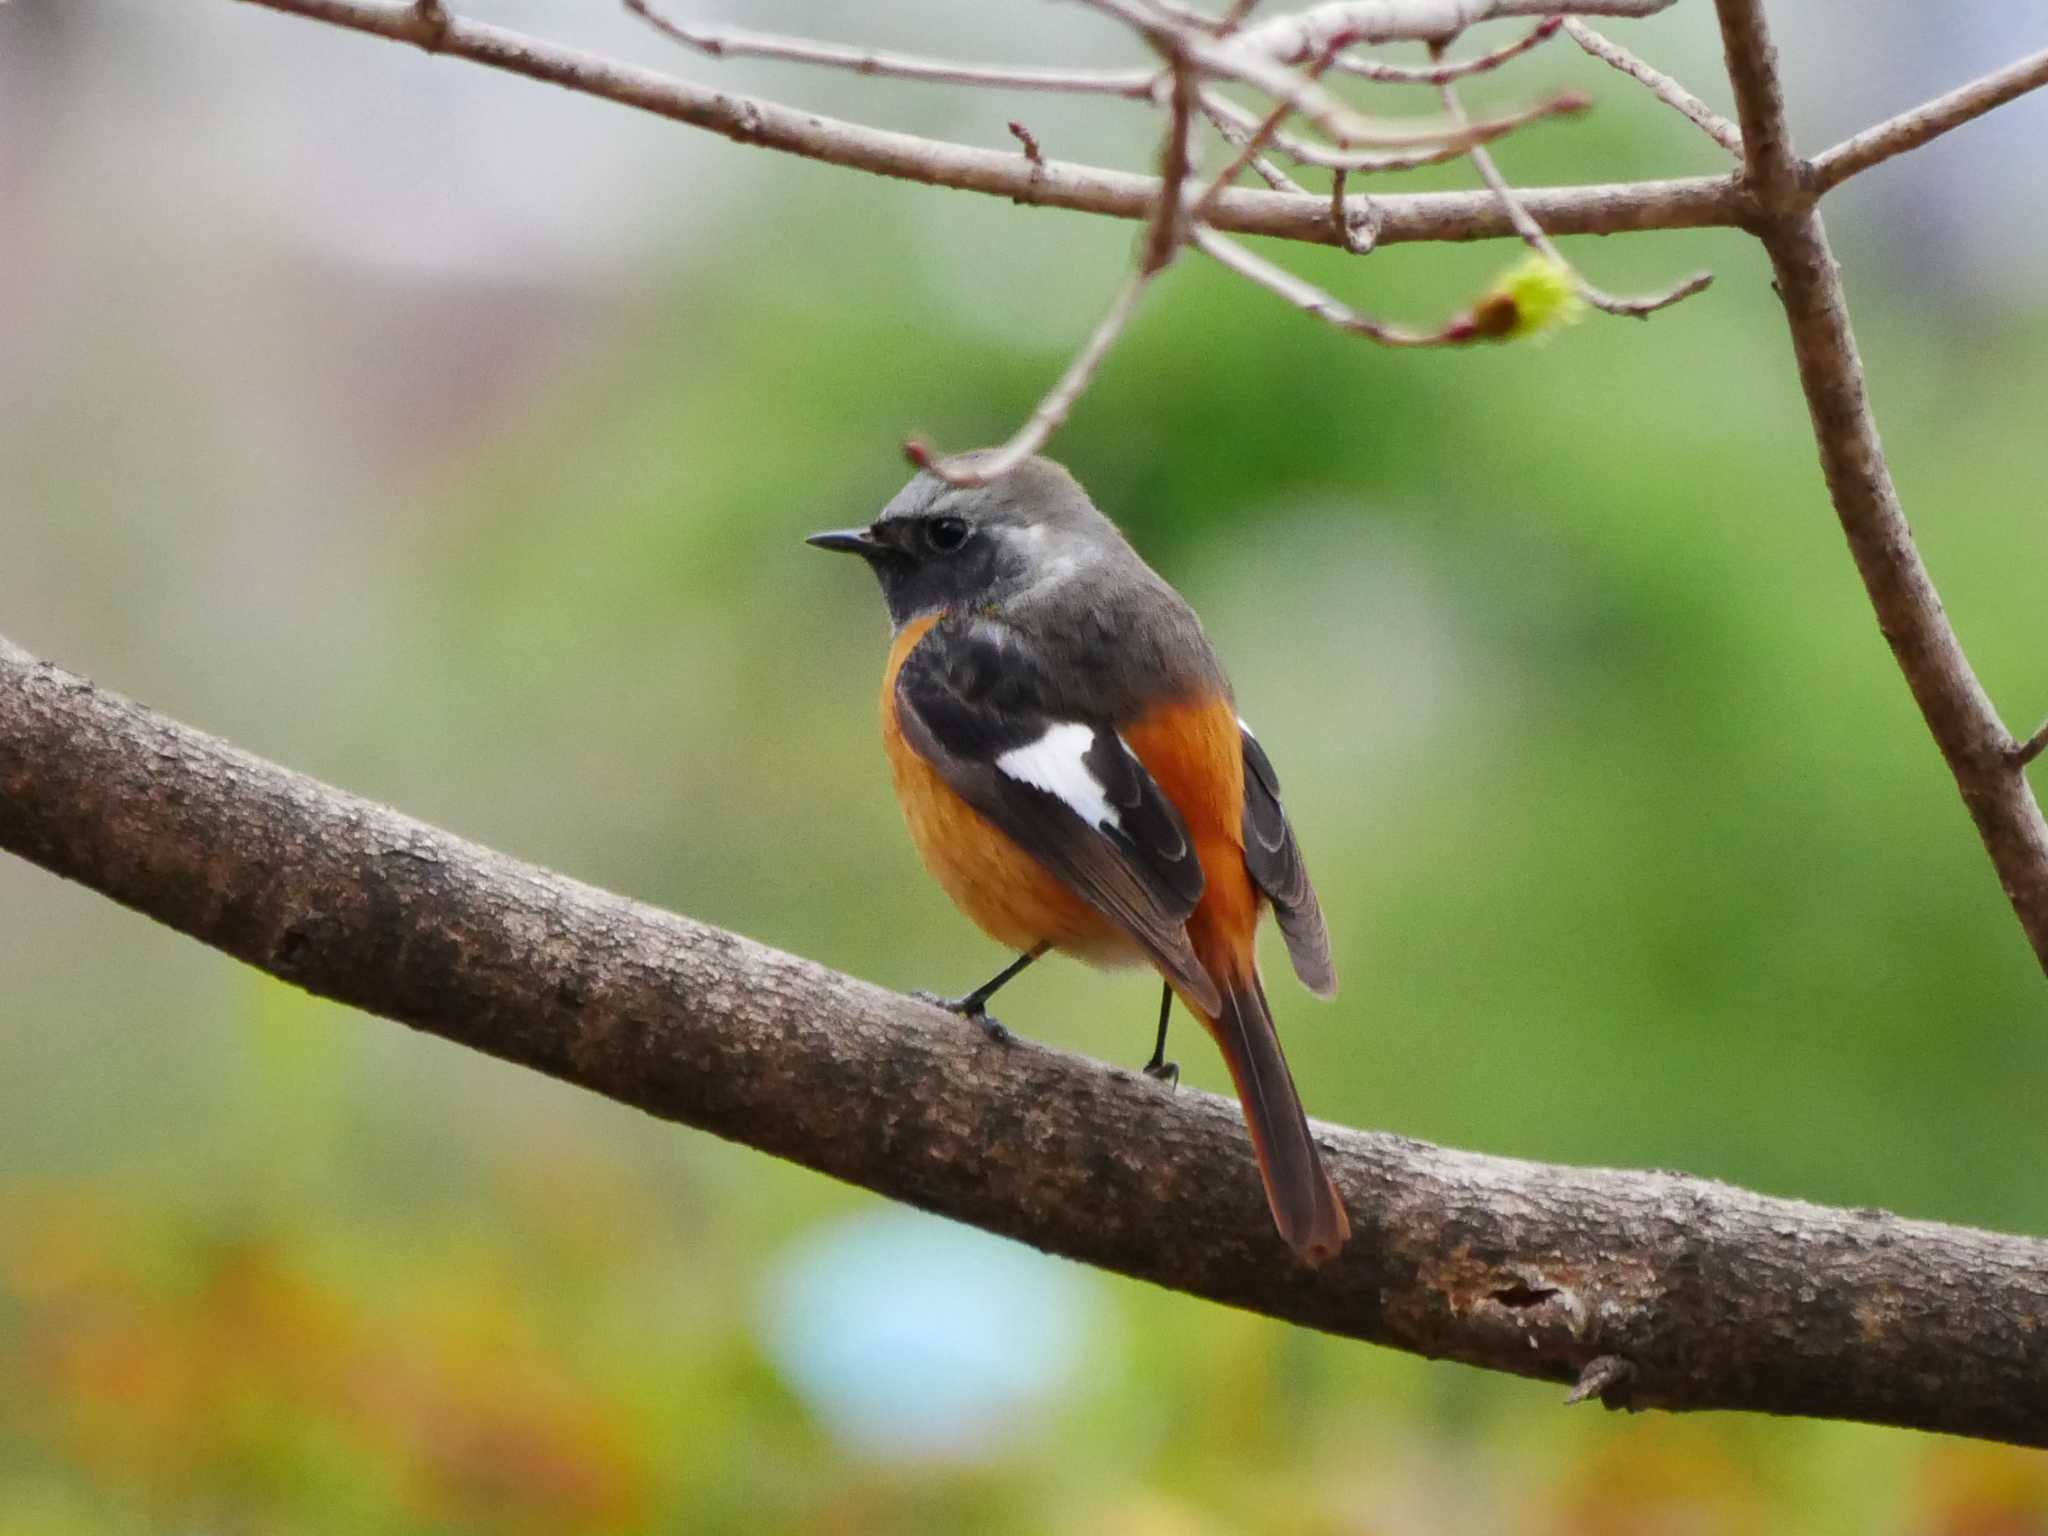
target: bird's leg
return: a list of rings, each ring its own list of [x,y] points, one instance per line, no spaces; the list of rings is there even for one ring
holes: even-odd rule
[[[1174,994],[1170,985],[1163,986],[1155,1048],[1151,1058],[1142,1069],[1147,1075],[1177,1087],[1179,1075],[1178,1063],[1165,1060],[1164,1053],[1170,1013]]]
[[[1043,942],[1026,952],[988,981],[962,997],[948,998],[920,989],[912,994],[921,1000],[977,1022],[990,1039],[1000,1042],[1010,1039],[1008,1029],[986,1011],[987,1001],[1006,984],[1049,950],[1050,942]]]

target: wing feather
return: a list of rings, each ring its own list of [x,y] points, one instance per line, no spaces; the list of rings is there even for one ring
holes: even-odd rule
[[[1221,1004],[1220,993],[1190,945],[1185,926],[1204,890],[1204,877],[1183,820],[1115,730],[1106,723],[1058,718],[1048,706],[1042,671],[1016,632],[983,621],[937,624],[906,658],[895,683],[898,720],[906,740],[964,800],[1137,942],[1187,995],[1213,1013]]]
[[[1241,731],[1245,764],[1245,801],[1243,827],[1248,873],[1273,904],[1277,922],[1299,979],[1315,995],[1326,998],[1334,996],[1337,984],[1327,926],[1298,845],[1281,806],[1279,779],[1267,754],[1247,727]]]

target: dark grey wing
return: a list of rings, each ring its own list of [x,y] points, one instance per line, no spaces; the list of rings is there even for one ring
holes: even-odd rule
[[[1245,802],[1243,828],[1248,873],[1273,904],[1276,918],[1298,977],[1311,992],[1322,998],[1333,997],[1337,987],[1327,927],[1304,861],[1280,803],[1278,776],[1265,752],[1247,727],[1241,730],[1245,770]]]
[[[1017,632],[982,620],[937,624],[909,654],[897,676],[895,698],[902,735],[963,799],[1139,944],[1186,994],[1214,1015],[1222,997],[1190,946],[1184,925],[1205,889],[1203,872],[1180,815],[1112,727],[1097,722],[1060,718],[1048,708],[1044,668]]]

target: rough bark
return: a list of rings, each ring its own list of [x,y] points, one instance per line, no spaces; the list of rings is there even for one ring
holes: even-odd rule
[[[1021,1041],[1001,1046],[949,1015],[727,932],[662,912],[492,852],[228,747],[0,642],[0,846],[292,983],[893,1197],[1075,1259],[1341,1335],[1563,1383],[1629,1407],[1742,1409],[1863,1420],[2048,1446],[2048,1242],[1780,1200],[1672,1173],[1560,1168],[1446,1150],[1392,1136],[1318,1128],[1357,1234],[1338,1260],[1319,1272],[1296,1267],[1273,1233],[1235,1105]]]

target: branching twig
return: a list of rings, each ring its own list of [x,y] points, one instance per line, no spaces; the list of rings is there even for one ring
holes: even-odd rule
[[[1344,250],[1353,255],[1369,255],[1377,246],[1378,222],[1377,206],[1371,198],[1362,198],[1358,204],[1353,204],[1347,196],[1348,174],[1344,169],[1333,171],[1330,193],[1330,209],[1332,226],[1340,234]]]
[[[1440,332],[1421,332],[1393,326],[1346,305],[1318,287],[1209,228],[1197,224],[1191,234],[1191,241],[1198,249],[1228,269],[1334,327],[1395,348],[1441,345],[1452,339]]]
[[[1240,44],[1282,62],[1296,62],[1319,55],[1339,36],[1347,47],[1401,41],[1419,41],[1441,46],[1480,21],[1555,16],[1562,10],[1584,15],[1644,18],[1664,10],[1673,0],[1586,0],[1561,5],[1558,0],[1338,0],[1275,18],[1238,34]]]
[[[569,49],[508,29],[451,16],[444,30],[425,27],[405,0],[241,0],[251,5],[406,43],[648,112],[751,145],[864,172],[1000,197],[1014,202],[1134,220],[1149,218],[1159,186],[1154,176],[1054,160],[1033,166],[1011,151],[980,148],[873,128],[735,93],[714,91],[665,75]],[[1554,236],[1741,225],[1748,213],[1733,175],[1519,191],[1522,202]],[[1384,195],[1377,199],[1381,245],[1502,238],[1515,232],[1496,199],[1484,191]],[[1324,196],[1237,188],[1224,193],[1211,213],[1214,227],[1233,232],[1338,246]]]
[[[1341,147],[1402,149],[1440,143],[1448,136],[1441,125],[1390,122],[1369,118],[1327,90],[1308,74],[1288,67],[1288,63],[1317,58],[1354,40],[1344,33],[1332,33],[1317,47],[1278,62],[1260,46],[1246,42],[1249,32],[1219,42],[1199,29],[1178,24],[1149,9],[1139,0],[1082,0],[1092,8],[1121,21],[1185,69],[1219,81],[1233,81],[1259,91],[1325,133]]]
[[[1711,272],[1698,272],[1660,293],[1634,298],[1612,296],[1589,282],[1567,261],[1544,229],[1529,213],[1483,146],[1474,144],[1469,152],[1472,163],[1495,196],[1499,199],[1525,243],[1569,273],[1585,301],[1606,313],[1640,319],[1705,289],[1713,281]],[[1439,87],[1446,111],[1457,120],[1465,116],[1453,85]]]
[[[1827,191],[1853,175],[1913,149],[2011,100],[2048,84],[2048,50],[2043,50],[1897,117],[1858,134],[1821,154],[1813,163],[1812,178],[1815,194]]]
[[[731,29],[700,28],[677,21],[649,0],[621,0],[626,8],[675,41],[713,57],[754,57],[810,64],[868,75],[985,88],[1079,94],[1105,94],[1139,100],[1152,99],[1158,77],[1157,71],[1040,69],[953,61],[831,44],[814,40]]]
[[[2023,769],[2048,750],[2048,721],[2044,721],[2028,739],[2016,745],[2011,755],[2015,764]]]
[[[1539,120],[1583,112],[1591,103],[1581,92],[1567,91],[1529,108],[1497,118],[1446,125],[1446,130],[1406,152],[1365,151],[1332,147],[1277,130],[1289,110],[1283,102],[1263,119],[1215,92],[1204,92],[1204,110],[1212,117],[1226,118],[1245,136],[1269,143],[1298,164],[1368,173],[1412,169],[1461,158],[1475,145],[1491,142]]]
[[[1143,241],[1137,269],[1125,282],[1077,356],[1020,429],[998,449],[965,458],[937,459],[920,439],[905,442],[905,455],[914,465],[955,486],[977,486],[999,479],[1045,445],[1093,379],[1113,343],[1121,336],[1151,280],[1175,260],[1193,216],[1188,212],[1185,186],[1191,171],[1191,138],[1197,88],[1191,68],[1178,56],[1169,61],[1173,83],[1168,125],[1161,147],[1160,193]]]
[[[247,755],[0,643],[0,846],[298,986],[1047,1251],[1335,1333],[1539,1379],[1597,1385],[1615,1406],[1809,1413],[2048,1446],[2048,1242],[1775,1199],[1676,1174],[1570,1169],[1440,1149],[1395,1136],[1316,1128],[1356,1236],[1335,1261],[1315,1271],[1294,1265],[1273,1232],[1236,1104],[1018,1040],[999,1046],[953,1016],[742,938],[525,865]]]
[[[1772,262],[1828,490],[1883,633],[1949,769],[2039,962],[2048,970],[2048,829],[2007,730],[1968,661],[1918,552],[1879,441],[1838,269],[1813,200],[1815,195],[1790,139],[1776,59],[1759,0],[1716,0],[1745,149],[1744,176],[1758,207],[1755,229]]]
[[[1233,0],[1226,13],[1216,16],[1182,4],[1175,0],[1149,0],[1151,7],[1164,16],[1183,25],[1197,29],[1211,36],[1223,36],[1236,30],[1246,15],[1256,4],[1258,0]]]
[[[1212,178],[1206,190],[1194,200],[1187,216],[1191,222],[1206,222],[1220,194],[1231,185],[1241,170],[1260,157],[1260,152],[1271,141],[1291,109],[1283,102],[1275,105],[1263,120],[1243,134],[1233,159]],[[1221,110],[1211,94],[1197,90],[1196,103],[1212,123],[1229,120],[1229,112]],[[1328,69],[1335,55],[1335,48],[1305,68],[1303,77],[1313,80]]]
[[[1497,69],[1555,36],[1563,23],[1563,18],[1551,15],[1522,36],[1489,52],[1462,60],[1447,61],[1420,67],[1394,65],[1347,52],[1338,54],[1333,62],[1335,69],[1380,83],[1436,86]]]
[[[915,438],[904,443],[904,453],[912,464],[958,486],[982,485],[999,478],[1045,445],[1090,383],[1109,350],[1126,327],[1147,287],[1160,269],[1142,264],[1124,280],[1111,304],[1067,369],[1018,431],[998,449],[967,458],[937,458],[926,444]]]
[[[1191,70],[1176,58],[1172,67],[1173,86],[1169,106],[1169,118],[1160,153],[1160,188],[1157,204],[1142,245],[1141,266],[1147,276],[1155,274],[1171,263],[1180,248],[1189,217],[1184,191],[1192,170],[1192,133],[1198,87]]]
[[[1574,18],[1567,18],[1563,25],[1573,41],[1588,54],[1637,80],[1667,105],[1692,122],[1730,153],[1739,156],[1742,149],[1739,129],[1670,76],[1658,70],[1627,49]]]
[[[1010,120],[1007,124],[1007,130],[1019,143],[1025,157],[1031,164],[1042,167],[1045,162],[1041,148],[1036,138],[1022,122],[1017,120]]]
[[[1253,134],[1228,115],[1216,108],[1211,93],[1203,92],[1198,95],[1197,104],[1203,115],[1229,147],[1235,150],[1243,150],[1252,144]],[[1251,169],[1274,190],[1307,195],[1307,189],[1267,157],[1254,149],[1247,162]]]

